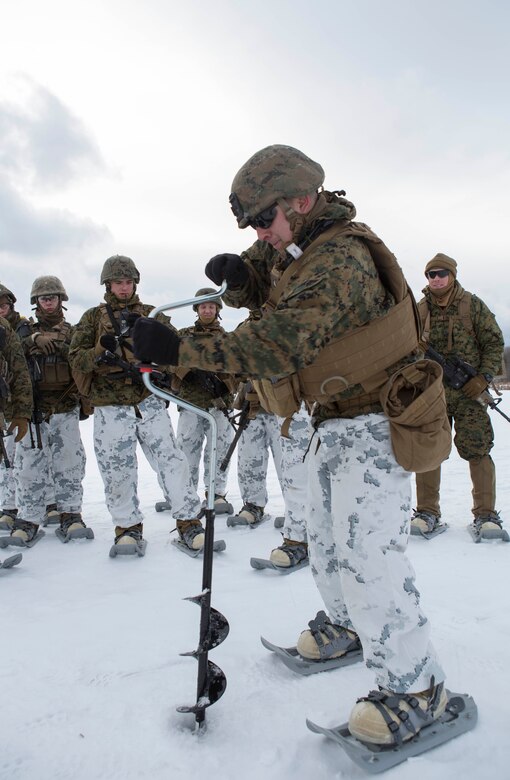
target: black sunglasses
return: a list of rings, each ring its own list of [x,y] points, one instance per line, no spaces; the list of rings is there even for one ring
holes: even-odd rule
[[[440,269],[442,270],[436,270],[430,271],[426,273],[427,278],[433,279],[437,277],[441,278],[445,278],[449,275],[449,271],[445,269]]]
[[[232,210],[238,222],[242,219],[246,219],[248,225],[255,229],[257,228],[268,229],[276,217],[276,212],[277,204],[275,203],[260,212],[254,218],[248,218],[244,211],[239,199],[235,193],[231,193],[229,200]]]

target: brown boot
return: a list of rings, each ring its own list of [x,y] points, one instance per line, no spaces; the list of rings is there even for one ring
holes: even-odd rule
[[[192,519],[190,520],[177,520],[176,525],[180,540],[189,548],[193,550],[201,550],[204,544],[205,538],[205,531],[199,519]]]
[[[416,693],[400,694],[384,689],[370,692],[367,697],[359,699],[351,712],[348,727],[352,735],[363,742],[387,746],[395,745],[413,738],[421,729],[436,720],[444,713],[448,700],[444,686],[441,682],[427,690]],[[418,707],[421,712],[416,714]]]

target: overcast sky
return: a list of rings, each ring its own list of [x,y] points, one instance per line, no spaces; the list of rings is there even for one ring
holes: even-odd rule
[[[510,321],[507,214],[510,188],[509,5],[505,0],[427,0],[308,0],[214,0],[143,0],[17,0],[0,6],[0,280],[16,292],[19,310],[28,314],[31,281],[42,273],[60,276],[70,296],[69,319],[74,320],[103,297],[98,278],[104,259],[115,252],[132,256],[141,272],[140,298],[156,305],[189,297],[207,281],[202,270],[208,258],[221,251],[239,251],[252,243],[255,233],[238,229],[227,202],[231,183],[238,168],[257,150],[273,142],[296,146],[325,167],[327,189],[344,189],[357,208],[357,219],[368,223],[395,252],[416,294],[424,286],[423,267],[439,251],[457,259],[461,284],[482,297],[496,315],[510,343]],[[182,311],[173,318],[177,326],[190,321],[192,312]],[[239,314],[224,312],[226,328],[238,322]]]

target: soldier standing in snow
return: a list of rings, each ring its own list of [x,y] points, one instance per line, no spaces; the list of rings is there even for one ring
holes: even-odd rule
[[[138,504],[136,447],[139,442],[153,467],[157,469],[158,479],[172,508],[181,541],[191,549],[200,550],[204,542],[204,530],[199,519],[200,501],[191,483],[187,459],[177,446],[165,403],[147,390],[136,371],[131,372],[108,360],[108,353],[127,364],[134,364],[131,333],[134,320],[142,315],[147,315],[154,307],[140,302],[136,289],[140,276],[132,259],[117,254],[105,260],[100,280],[106,287],[105,302],[85,312],[76,328],[71,345],[69,359],[78,382],[78,371],[84,377],[82,389],[94,406],[94,445],[98,466],[104,483],[106,502],[115,527],[115,546],[124,554],[143,553],[143,518]],[[157,315],[164,328],[174,330],[167,316]]]
[[[316,402],[312,418],[317,432],[307,457],[310,483],[308,530],[311,561],[316,580],[331,617],[321,630],[303,632],[297,650],[311,658],[344,653],[361,641],[367,666],[375,671],[379,688],[355,704],[349,720],[350,733],[365,741],[389,746],[407,739],[442,715],[448,702],[443,683],[444,674],[430,640],[430,625],[420,608],[413,570],[405,554],[410,526],[411,473],[398,464],[391,445],[389,421],[383,413],[378,392],[394,372],[409,365],[414,373],[418,339],[408,287],[394,256],[365,224],[353,222],[355,207],[338,192],[321,191],[325,174],[321,166],[295,148],[277,145],[258,151],[235,175],[230,202],[240,228],[253,227],[259,240],[241,256],[224,254],[211,258],[205,272],[216,285],[226,280],[230,291],[224,300],[236,306],[263,307],[265,316],[239,330],[211,339],[179,338],[153,320],[139,319],[134,332],[135,351],[141,360],[260,377],[258,384],[274,407],[296,411],[302,399]],[[350,347],[361,340],[364,349]]]
[[[474,530],[483,537],[502,537],[501,519],[495,508],[496,498],[496,483],[495,466],[490,454],[494,441],[494,434],[486,404],[478,400],[491,383],[494,376],[502,373],[504,342],[503,335],[492,313],[481,299],[463,289],[457,279],[457,262],[445,254],[439,253],[426,264],[425,273],[428,283],[423,291],[424,297],[418,304],[423,327],[422,341],[425,348],[429,346],[445,358],[456,357],[467,361],[478,373],[459,389],[453,389],[444,376],[448,414],[455,427],[454,443],[461,458],[468,461],[472,483],[473,505],[472,509]],[[426,536],[433,534],[438,527],[441,514],[439,501],[441,466],[433,471],[416,474],[417,506],[412,521],[413,529]]]
[[[228,419],[228,412],[232,404],[232,381],[229,375],[183,369],[174,372],[172,380],[172,390],[184,400],[208,411],[215,418],[217,427],[217,465],[215,479],[215,494],[214,507],[216,514],[227,514],[233,512],[233,507],[226,499],[228,469],[222,472],[219,467],[226,454],[234,435],[233,428]],[[179,418],[177,432],[177,444],[187,457],[190,468],[191,479],[195,490],[198,488],[199,468],[204,441],[209,439],[210,426],[207,420],[183,408],[179,408]],[[218,300],[193,305],[193,309],[199,316],[193,326],[179,330],[179,336],[192,336],[196,333],[208,334],[226,333],[219,323],[222,302]],[[209,482],[209,448],[206,447],[204,457],[204,480],[206,487]],[[202,288],[196,292],[195,297],[216,292],[210,288]]]
[[[10,467],[6,469],[5,464],[0,468],[0,529],[11,530],[17,514],[16,501],[16,494],[13,465],[14,461],[15,447],[14,437],[7,435],[4,439],[4,446]],[[16,298],[13,292],[4,285],[0,283],[0,317],[6,319],[13,331],[19,335],[22,329],[27,330],[25,335],[29,333],[28,320],[20,315],[15,309]],[[13,414],[11,400],[7,397],[4,401],[4,416],[8,425]]]
[[[23,527],[14,527],[11,536],[25,544],[36,540],[39,526],[45,518],[45,508],[56,498],[59,526],[57,533],[62,541],[80,537],[93,538],[93,532],[86,527],[81,515],[86,457],[79,430],[79,396],[70,371],[68,356],[72,327],[64,318],[63,303],[68,297],[61,280],[54,276],[41,276],[34,280],[31,291],[31,302],[35,307],[35,321],[30,319],[28,333],[19,332],[31,374],[34,397],[34,415],[30,424],[30,436],[24,438],[16,448],[15,463],[16,498],[19,512],[23,519]]]

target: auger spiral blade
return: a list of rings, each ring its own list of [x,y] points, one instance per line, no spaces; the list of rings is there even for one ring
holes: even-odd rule
[[[200,715],[204,716],[204,710],[216,702],[222,696],[225,691],[227,683],[225,673],[215,664],[210,659],[207,663],[207,673],[205,683],[202,690],[198,695],[196,704],[188,706],[184,705],[177,708],[177,711],[181,713],[192,713],[196,715],[197,722],[204,719],[199,717]]]
[[[209,607],[209,625],[207,633],[204,639],[200,643],[196,651],[181,653],[182,656],[193,656],[210,650],[218,646],[225,640],[229,633],[230,627],[228,622],[224,615],[214,608]],[[202,607],[204,600],[204,596],[199,596],[195,597],[187,597],[186,599]]]

